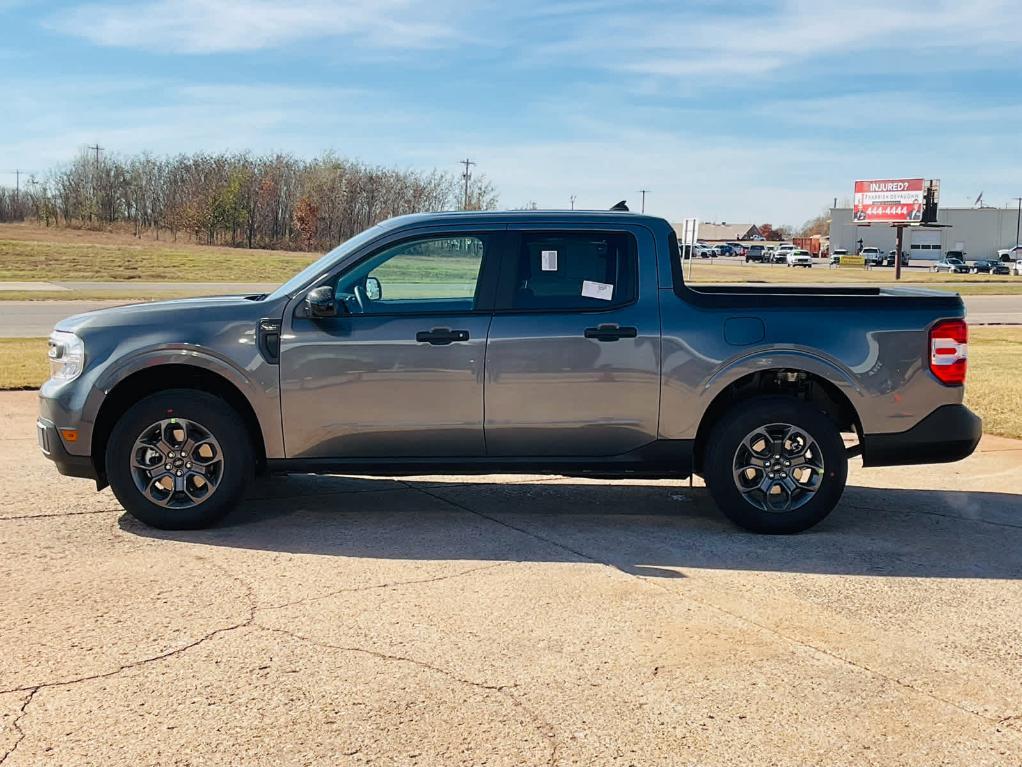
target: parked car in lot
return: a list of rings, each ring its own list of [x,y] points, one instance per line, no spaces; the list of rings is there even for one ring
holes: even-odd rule
[[[885,257],[881,250],[875,247],[863,247],[860,255],[864,258],[866,266],[880,266],[884,263]]]
[[[970,265],[970,269],[971,273],[976,274],[982,273],[991,274],[1009,275],[1011,271],[1007,265],[998,260],[977,260]]]
[[[740,257],[744,257],[746,253],[747,247],[745,244],[738,242],[730,242],[726,244],[731,248],[732,255]]]
[[[792,243],[782,243],[773,250],[771,254],[771,261],[774,263],[785,263],[787,254],[797,249]]]
[[[786,257],[786,263],[788,267],[794,267],[796,266],[810,268],[812,267],[812,257],[808,250],[796,249],[787,253]]]
[[[965,274],[969,272],[969,268],[962,259],[951,255],[954,251],[950,251],[949,254],[933,264],[931,268],[932,272],[943,272]]]
[[[999,249],[997,252],[997,256],[1000,261],[1011,264],[1014,264],[1022,260],[1022,246],[1017,246],[1012,248]]]
[[[327,472],[378,475],[520,472],[589,476],[704,477],[714,502],[737,524],[759,532],[788,533],[808,528],[829,514],[845,488],[849,455],[861,454],[864,466],[954,461],[970,455],[981,436],[981,421],[962,403],[968,341],[962,299],[953,293],[878,287],[689,286],[684,279],[676,233],[663,219],[627,213],[516,211],[409,215],[383,222],[343,243],[269,294],[196,298],[107,308],[60,321],[49,341],[51,376],[39,392],[38,444],[62,473],[110,485],[119,503],[142,522],[165,529],[213,525],[242,499],[252,474]],[[855,431],[860,445],[847,449],[841,433]],[[357,507],[355,498],[318,502]]]
[[[767,260],[767,253],[765,247],[759,244],[753,244],[746,249],[745,258],[745,262],[757,262],[761,263]]]
[[[884,260],[884,266],[894,267],[896,264],[897,252],[894,250],[890,250],[887,254]],[[903,252],[900,259],[902,267],[909,266],[909,258],[907,254]]]

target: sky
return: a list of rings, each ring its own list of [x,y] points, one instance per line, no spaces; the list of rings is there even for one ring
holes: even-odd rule
[[[854,179],[913,177],[940,178],[942,206],[970,206],[978,195],[998,208],[1022,192],[1022,0],[694,1],[632,3],[600,0],[352,0],[134,0],[59,1],[0,0],[0,184],[13,185],[15,167],[43,174],[97,141],[107,152],[168,154],[222,150],[314,156],[327,151],[373,164],[457,173],[465,156],[498,187],[501,207],[568,208],[606,208],[624,198],[635,211],[646,188],[646,212],[669,218],[798,225],[851,194]]]

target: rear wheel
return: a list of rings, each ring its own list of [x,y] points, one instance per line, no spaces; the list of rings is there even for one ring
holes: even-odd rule
[[[106,470],[110,485],[117,499],[130,514],[148,525],[163,529],[193,529],[213,525],[229,512],[243,495],[254,470],[253,451],[244,422],[230,406],[218,397],[199,391],[179,389],[160,392],[141,400],[124,413],[115,425],[106,448]]]
[[[760,397],[744,403],[715,424],[705,452],[703,473],[711,495],[726,516],[738,525],[754,532],[780,534],[800,532],[815,525],[829,514],[842,496],[847,477],[847,454],[838,429],[830,418],[806,402],[789,397]]]

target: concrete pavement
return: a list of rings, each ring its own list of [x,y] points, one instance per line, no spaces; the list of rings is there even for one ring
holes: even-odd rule
[[[850,488],[836,511],[814,531],[794,537],[763,537],[737,531],[713,509],[701,487],[667,481],[597,481],[529,476],[380,479],[299,476],[264,482],[221,528],[175,534],[147,529],[121,513],[108,490],[97,494],[86,481],[63,478],[36,452],[33,393],[0,393],[0,648],[0,760],[5,765],[310,765],[625,765],[1018,765],[1022,749],[1022,509],[1018,488],[1022,442],[986,437],[980,453],[956,465],[851,471]]]
[[[1022,324],[1022,295],[987,295],[983,296],[964,296],[967,309],[967,318],[971,324],[1010,324],[1015,325]]]

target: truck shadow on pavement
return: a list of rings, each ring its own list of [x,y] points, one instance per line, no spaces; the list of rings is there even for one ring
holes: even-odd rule
[[[293,476],[262,483],[218,528],[194,531],[162,531],[149,528],[123,514],[121,528],[133,535],[218,547],[328,556],[390,559],[604,563],[643,576],[678,578],[689,568],[931,578],[1022,579],[1022,497],[1006,493],[864,488],[850,485],[837,509],[816,528],[795,536],[761,536],[738,529],[720,514],[703,488],[623,481],[550,480],[453,482],[317,476]]]

